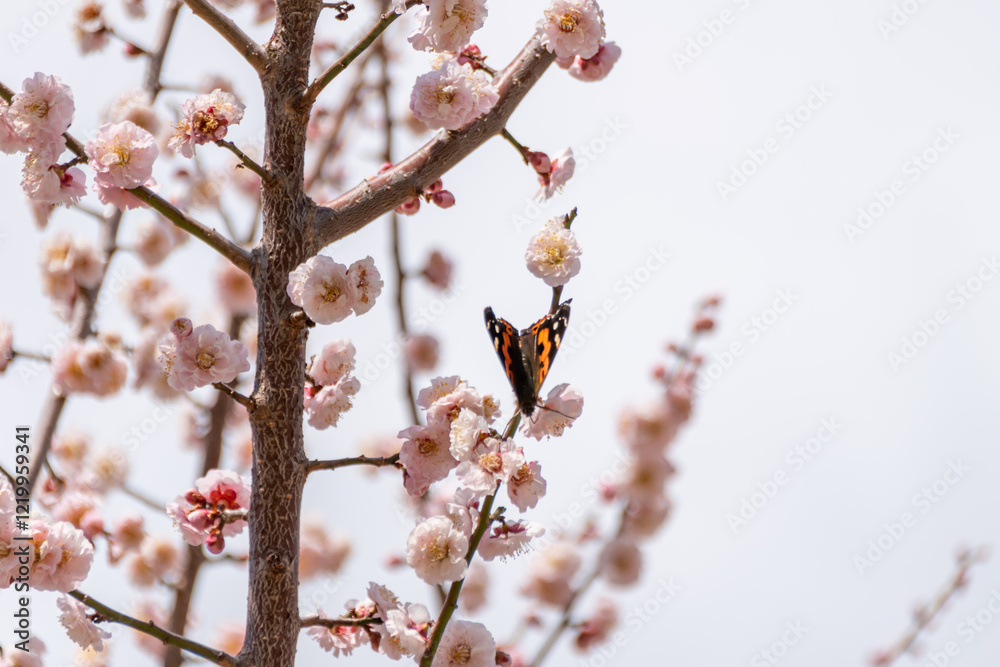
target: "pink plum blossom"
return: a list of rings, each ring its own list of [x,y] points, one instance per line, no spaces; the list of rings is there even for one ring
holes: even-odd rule
[[[354,305],[351,298],[352,292],[348,285],[347,267],[324,255],[317,255],[297,267],[289,276],[289,281],[286,290],[292,302],[296,305],[302,307],[308,317],[318,324],[329,324],[343,320],[351,313]]]
[[[383,282],[372,258],[368,256],[351,264],[347,271],[347,285],[353,310],[358,317],[368,312],[374,305],[376,299],[380,294],[383,286]]]
[[[632,584],[636,582],[641,574],[642,556],[641,552],[634,540],[628,537],[620,537],[608,543],[602,551],[599,560],[602,578],[609,583],[621,586]]]
[[[544,281],[546,285],[553,287],[564,285],[580,271],[582,250],[573,231],[565,227],[560,217],[548,221],[540,232],[531,238],[525,254],[525,260],[529,271]]]
[[[556,192],[560,191],[563,185],[571,179],[575,171],[575,161],[571,147],[567,148],[549,160],[548,170],[539,173],[540,190],[535,197],[546,200],[552,197]]]
[[[9,154],[28,151],[30,147],[27,141],[19,135],[10,117],[9,105],[4,101],[0,99],[0,152]]]
[[[73,97],[69,87],[62,83],[57,76],[48,76],[37,71],[32,78],[25,79],[22,85],[22,92],[15,94],[11,99],[8,119],[19,136],[33,149],[39,149],[62,140],[62,135],[70,126],[75,109]]]
[[[478,552],[484,560],[491,561],[497,558],[503,560],[517,556],[529,549],[529,545],[532,539],[544,535],[546,529],[539,524],[530,522],[519,521],[515,522],[502,522],[498,525],[494,525],[492,529],[485,534],[478,548]]]
[[[21,188],[30,200],[55,204],[70,204],[78,202],[86,193],[85,176],[81,169],[75,168],[63,169],[58,163],[58,158],[65,148],[65,140],[60,136],[57,141],[35,149],[27,155],[22,172]]]
[[[369,642],[369,636],[365,628],[354,626],[340,626],[332,628],[328,628],[321,626],[314,626],[307,629],[307,635],[316,641],[324,651],[331,652],[336,657],[351,655],[354,649]],[[349,600],[345,605],[347,609],[346,618],[369,618],[368,610],[356,600]],[[325,617],[321,607],[317,611],[318,616]]]
[[[195,146],[222,139],[226,136],[228,127],[239,123],[246,107],[231,93],[216,89],[211,92],[183,102],[182,109],[182,116],[174,128],[174,134],[168,141],[168,147],[176,151],[183,156],[189,158],[193,157]]]
[[[545,399],[539,402],[539,407],[528,421],[523,429],[524,435],[540,440],[545,437],[555,436],[560,437],[566,428],[570,427],[582,413],[583,405],[583,396],[578,390],[567,383],[563,383],[551,389]]]
[[[86,153],[89,159],[89,164],[95,175],[95,185],[102,187],[135,188],[144,184],[151,178],[153,163],[159,152],[152,134],[129,121],[114,124],[105,124],[100,127],[95,138],[86,145]]]
[[[416,50],[442,52],[457,52],[470,41],[472,33],[483,26],[487,13],[486,0],[428,0],[418,11],[415,17],[417,28],[409,35],[408,40]]]
[[[398,437],[404,440],[400,450],[400,462],[404,467],[404,486],[411,496],[419,496],[424,494],[432,483],[444,479],[459,463],[449,452],[448,433],[439,427],[428,425],[415,425],[399,432]]]
[[[308,375],[318,386],[326,386],[335,384],[354,370],[356,350],[350,339],[345,338],[328,342],[322,349],[319,355],[314,356],[308,371]]]
[[[128,362],[124,355],[114,349],[105,341],[92,339],[85,341],[70,341],[53,355],[51,364],[54,388],[63,395],[75,392],[92,394],[103,397],[116,393],[123,387],[127,378]]]
[[[453,620],[446,627],[439,646],[432,663],[432,667],[494,667],[496,663],[496,644],[491,634],[483,624],[467,621]]]
[[[485,72],[461,65],[452,60],[445,60],[439,68],[418,77],[411,94],[410,108],[414,115],[432,129],[455,130],[490,110],[498,99],[498,94],[489,77]]]
[[[59,618],[60,624],[65,628],[70,639],[83,648],[93,648],[97,653],[104,650],[103,640],[111,638],[111,634],[97,626],[88,615],[90,608],[74,599],[62,594],[57,601],[57,605],[62,612]]]
[[[617,605],[610,599],[605,597],[598,600],[595,609],[590,616],[576,627],[577,634],[574,640],[577,648],[583,652],[607,642],[611,632],[619,623]]]
[[[212,553],[221,553],[224,547],[224,538],[238,535],[247,524],[246,518],[234,519],[225,515],[228,511],[249,509],[251,488],[250,482],[232,471],[213,469],[205,476],[196,480],[195,487],[166,506],[167,513],[174,521],[186,542],[194,546],[205,544]]]
[[[360,382],[352,376],[345,376],[333,384],[318,389],[314,387],[307,387],[304,398],[304,407],[308,422],[312,427],[321,430],[337,425],[342,415],[352,407],[351,399],[360,389]]]
[[[465,558],[468,550],[468,538],[461,532],[456,530],[451,520],[444,516],[436,516],[425,520],[418,524],[409,535],[407,542],[407,563],[423,581],[431,585],[460,580],[464,577],[467,566]]]
[[[469,459],[459,464],[456,474],[462,486],[480,496],[492,493],[497,487],[497,483],[506,482],[524,462],[524,455],[511,440],[502,441],[496,438],[488,437],[473,449]]]
[[[439,290],[444,290],[449,287],[453,270],[453,263],[439,251],[434,249],[429,256],[427,262],[422,270],[422,274],[429,284]]]
[[[598,52],[590,58],[583,58],[577,55],[568,67],[568,73],[576,79],[587,82],[595,82],[604,79],[610,72],[621,56],[622,50],[615,42],[605,42],[600,45]]]
[[[522,512],[535,507],[539,499],[545,495],[547,484],[545,479],[541,475],[541,468],[539,462],[523,462],[515,471],[508,481],[506,487],[508,496],[512,503]]]
[[[597,54],[601,42],[605,36],[605,30],[602,11],[594,0],[553,0],[537,25],[537,35],[542,45],[559,58],[567,58],[575,56],[590,58]]]
[[[82,531],[67,522],[59,522],[51,523],[47,520],[35,519],[29,523],[29,531],[35,557],[31,565],[29,584],[34,590],[68,592],[78,587],[89,573],[94,553],[93,547]]]
[[[434,336],[422,334],[407,335],[403,343],[404,354],[410,370],[416,372],[433,370],[439,359],[439,343]]]
[[[188,391],[218,382],[225,383],[232,382],[240,373],[250,370],[247,350],[240,341],[231,339],[226,333],[217,330],[209,323],[193,329],[191,321],[186,318],[177,318],[171,325],[171,331],[160,338],[158,360],[170,386],[179,391]]]

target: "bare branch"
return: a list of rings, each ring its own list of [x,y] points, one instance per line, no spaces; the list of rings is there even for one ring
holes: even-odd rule
[[[313,221],[314,231],[312,255],[337,240],[357,231],[387,212],[415,196],[493,136],[501,133],[517,106],[555,58],[533,37],[515,59],[495,79],[500,99],[490,112],[456,131],[444,131],[391,169],[371,177],[350,191],[318,208]]]
[[[144,186],[127,190],[131,193],[168,219],[180,228],[202,241],[228,259],[236,266],[245,272],[250,273],[251,257],[249,252],[235,243],[227,239],[217,231],[189,217],[170,203],[157,195]]]
[[[158,627],[152,621],[144,622],[113,609],[78,591],[74,590],[69,592],[71,596],[95,610],[99,616],[98,622],[103,620],[121,624],[158,639],[166,645],[174,646],[199,656],[213,663],[227,667],[237,667],[238,663],[234,657],[224,652],[213,649]]]
[[[267,70],[269,63],[267,55],[263,48],[255,42],[224,14],[206,0],[184,0],[193,13],[202,19],[236,49],[258,74],[262,74]]]
[[[325,618],[318,616],[311,616],[301,618],[301,625],[303,628],[320,626],[328,628],[347,627],[361,627],[382,624],[382,619],[373,617],[371,618]]]
[[[306,468],[308,474],[319,470],[332,470],[344,467],[360,465],[369,465],[377,467],[392,466],[396,465],[399,459],[398,453],[388,457],[374,457],[360,456],[356,457],[331,460],[312,460],[308,462]]]

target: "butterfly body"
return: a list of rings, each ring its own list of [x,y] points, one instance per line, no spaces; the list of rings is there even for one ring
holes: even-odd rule
[[[496,317],[491,308],[487,307],[484,312],[486,325],[495,349],[516,396],[518,410],[529,419],[538,404],[538,392],[549,371],[567,328],[570,311],[571,298],[527,329],[519,331],[504,319]]]

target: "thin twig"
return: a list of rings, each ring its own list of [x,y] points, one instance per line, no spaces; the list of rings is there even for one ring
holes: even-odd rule
[[[241,163],[259,176],[264,184],[269,184],[273,182],[273,176],[265,169],[240,150],[236,145],[228,141],[220,139],[213,142],[218,146],[223,147],[231,151],[240,159]]]
[[[381,15],[375,25],[369,31],[362,40],[346,53],[311,83],[303,93],[298,105],[306,109],[311,106],[325,87],[337,76],[343,71],[377,39],[385,29],[401,16],[394,11]],[[421,0],[406,0],[405,9],[421,4]]]
[[[319,626],[328,628],[349,627],[362,627],[374,625],[378,625],[385,622],[379,618],[325,618],[318,616],[310,616],[301,618],[301,624],[302,628]]]
[[[178,227],[186,231],[228,259],[236,266],[249,274],[251,258],[250,252],[226,238],[217,231],[191,218],[167,201],[160,197],[144,186],[127,190],[172,222]]]
[[[120,488],[122,492],[157,512],[163,512],[166,505],[166,503],[158,502],[150,498],[141,492],[126,484],[123,484]]]
[[[250,398],[241,394],[232,388],[220,382],[212,384],[213,387],[222,392],[241,405],[242,405],[249,411],[253,411],[256,406],[253,400]]]
[[[227,667],[237,667],[238,663],[234,657],[224,652],[203,645],[161,628],[151,621],[144,622],[113,609],[97,601],[91,597],[77,590],[73,590],[68,594],[95,610],[99,616],[94,622],[110,621],[126,626],[160,640],[165,645],[175,646],[205,659],[213,663]]]
[[[399,453],[386,457],[373,457],[361,456],[348,458],[329,460],[309,460],[306,466],[306,472],[310,473],[321,470],[333,470],[344,467],[363,465],[370,465],[376,467],[394,466],[398,463],[399,457]]]
[[[526,165],[529,165],[528,154],[528,149],[523,146],[505,127],[501,133],[502,137],[514,147]]]
[[[15,350],[11,350],[11,359],[18,357],[32,359],[48,363],[51,363],[51,357],[42,354]]]
[[[264,74],[269,66],[267,54],[262,47],[251,39],[240,27],[214,6],[206,0],[184,0],[193,13],[198,16],[219,33],[226,41],[230,43],[258,74]]]

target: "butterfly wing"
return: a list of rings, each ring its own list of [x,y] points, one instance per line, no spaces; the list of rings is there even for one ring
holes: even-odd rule
[[[535,397],[542,385],[550,370],[553,361],[561,343],[568,325],[570,310],[571,298],[559,306],[556,311],[545,316],[529,328],[520,334],[522,354],[526,362],[526,372],[532,380]]]
[[[529,408],[533,411],[536,393],[536,389],[526,370],[525,362],[522,350],[521,337],[518,332],[510,323],[503,319],[495,316],[491,308],[487,307],[484,311],[486,326],[498,357],[503,365],[505,373],[517,398],[518,406],[522,411]]]

